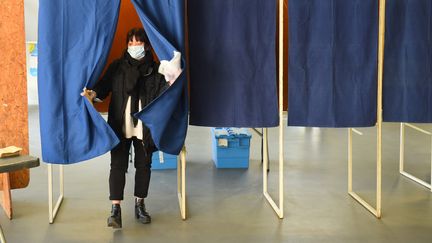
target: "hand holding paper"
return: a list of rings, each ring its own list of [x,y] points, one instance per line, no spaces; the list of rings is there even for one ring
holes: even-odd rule
[[[169,61],[165,60],[161,60],[158,72],[161,74],[165,76],[166,81],[168,81],[171,86],[174,82],[180,75],[182,71],[180,66],[181,64],[181,53],[176,51],[173,51],[174,55],[172,59]]]

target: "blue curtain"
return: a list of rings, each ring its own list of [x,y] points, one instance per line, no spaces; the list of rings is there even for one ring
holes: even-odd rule
[[[39,0],[39,37],[38,77],[40,124],[42,151],[43,160],[48,163],[69,164],[89,159],[105,153],[115,146],[118,142],[117,137],[100,115],[86,99],[80,95],[84,87],[90,87],[95,84],[105,65],[117,24],[120,0],[55,0]]]
[[[432,2],[429,0],[392,0],[387,2],[386,21],[385,53],[384,70],[383,93],[383,120],[389,122],[405,122],[428,123],[432,123],[432,40],[431,36],[432,24]]]
[[[144,122],[146,126],[150,129],[152,137],[158,149],[169,154],[178,154],[182,149],[186,135],[188,122],[188,107],[187,98],[186,75],[184,71],[172,86],[155,100],[135,116]],[[182,55],[182,68],[185,69],[185,63],[184,59],[185,55],[184,46],[184,0],[132,0],[152,45],[157,55],[160,60],[170,60],[173,56],[173,52],[178,50]]]
[[[378,4],[376,0],[289,0],[289,82],[288,125],[297,126],[338,127],[355,127],[374,126],[376,122],[377,58]]]
[[[204,126],[241,127],[269,127],[278,125],[278,115],[276,86],[277,82],[276,75],[275,39],[276,35],[276,1],[266,0],[188,0],[189,45],[190,55],[190,124]]]

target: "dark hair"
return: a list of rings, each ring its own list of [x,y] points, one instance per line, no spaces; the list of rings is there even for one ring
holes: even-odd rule
[[[150,45],[150,43],[146,33],[144,29],[142,28],[133,28],[127,33],[126,44],[128,44],[130,40],[131,41],[132,41],[134,36],[136,37],[134,38],[138,41],[144,42],[146,45]]]

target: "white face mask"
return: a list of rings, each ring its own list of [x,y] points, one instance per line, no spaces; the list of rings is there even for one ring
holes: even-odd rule
[[[145,50],[144,45],[141,45],[137,46],[129,46],[128,48],[128,52],[132,58],[138,60],[142,59],[145,55]]]

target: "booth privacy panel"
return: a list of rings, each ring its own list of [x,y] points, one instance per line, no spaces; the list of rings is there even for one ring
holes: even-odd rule
[[[431,40],[432,20],[432,1],[426,0],[392,0],[387,2],[386,21],[385,52],[384,69],[383,94],[383,120],[387,122],[405,122],[428,123],[432,123],[432,44]]]
[[[40,0],[39,27],[39,86],[40,122],[43,160],[48,163],[69,164],[93,158],[109,151],[118,143],[118,139],[113,131],[101,116],[85,98],[79,95],[84,87],[93,87],[101,73],[107,58],[115,32],[119,13],[120,0],[78,0],[74,1],[62,0],[55,1],[47,0]],[[182,74],[174,85],[137,115],[150,129],[156,145],[161,151],[177,154],[182,148],[186,134],[187,124],[187,95],[184,83],[186,75]],[[183,25],[184,21],[184,2],[180,0],[152,0],[132,0],[146,30],[150,40],[160,60],[171,60],[174,50],[180,51],[184,55]]]
[[[107,152],[118,143],[118,139],[107,123],[86,99],[80,95],[84,87],[91,86],[96,82],[105,64],[110,48],[116,27],[120,0],[71,0],[40,0],[38,45],[39,49],[38,64],[38,83],[41,141],[43,161],[48,163],[69,164],[90,159]]]
[[[190,59],[190,124],[204,126],[247,127],[269,127],[278,125],[278,115],[276,86],[277,82],[276,73],[275,39],[276,35],[276,1],[248,0],[188,0],[189,41]]]
[[[378,10],[377,0],[290,0],[288,5],[289,11],[289,65],[288,69],[289,81],[288,125],[297,126],[330,127],[359,127],[374,126],[376,122],[377,76]]]

